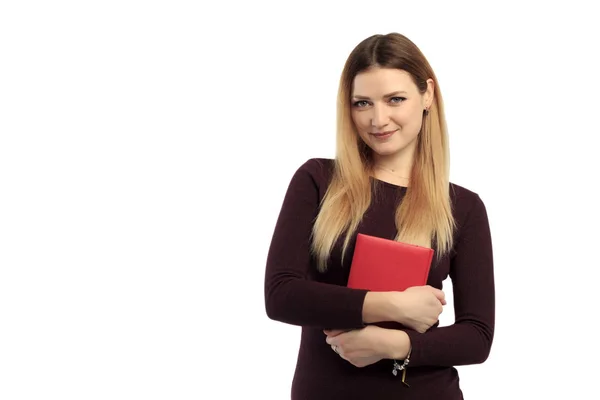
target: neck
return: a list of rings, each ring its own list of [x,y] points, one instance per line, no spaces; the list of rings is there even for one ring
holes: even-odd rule
[[[402,155],[391,155],[389,156],[378,156],[374,157],[374,167],[377,169],[383,170],[396,176],[408,178],[411,174],[413,159],[412,157],[402,157]]]

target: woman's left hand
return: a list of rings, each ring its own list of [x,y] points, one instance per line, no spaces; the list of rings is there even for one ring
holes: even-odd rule
[[[405,335],[407,340],[409,340],[405,332],[397,330],[392,330],[370,325],[364,328],[350,331],[332,330],[327,330],[323,332],[327,335],[326,341],[341,357],[357,367],[364,367],[375,363],[385,358],[394,358],[393,355],[402,351],[403,346],[408,349],[410,344],[401,340],[401,334]]]

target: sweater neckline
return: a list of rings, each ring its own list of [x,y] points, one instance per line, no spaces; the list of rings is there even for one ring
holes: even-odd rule
[[[407,186],[398,185],[388,182],[382,180],[371,176],[372,180],[379,184],[383,185],[384,186],[397,189],[406,190],[407,188]]]

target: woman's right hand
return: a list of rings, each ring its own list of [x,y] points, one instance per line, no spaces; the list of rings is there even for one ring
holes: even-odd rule
[[[443,291],[428,285],[422,286],[411,287],[402,292],[394,292],[394,297],[393,301],[397,310],[397,316],[396,321],[421,333],[426,331],[437,322],[445,304],[446,304],[445,295]]]

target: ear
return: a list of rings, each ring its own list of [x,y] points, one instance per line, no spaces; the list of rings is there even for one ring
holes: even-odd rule
[[[430,77],[427,81],[427,87],[426,91],[423,96],[424,104],[423,103],[423,108],[430,109],[434,99],[435,83]]]

